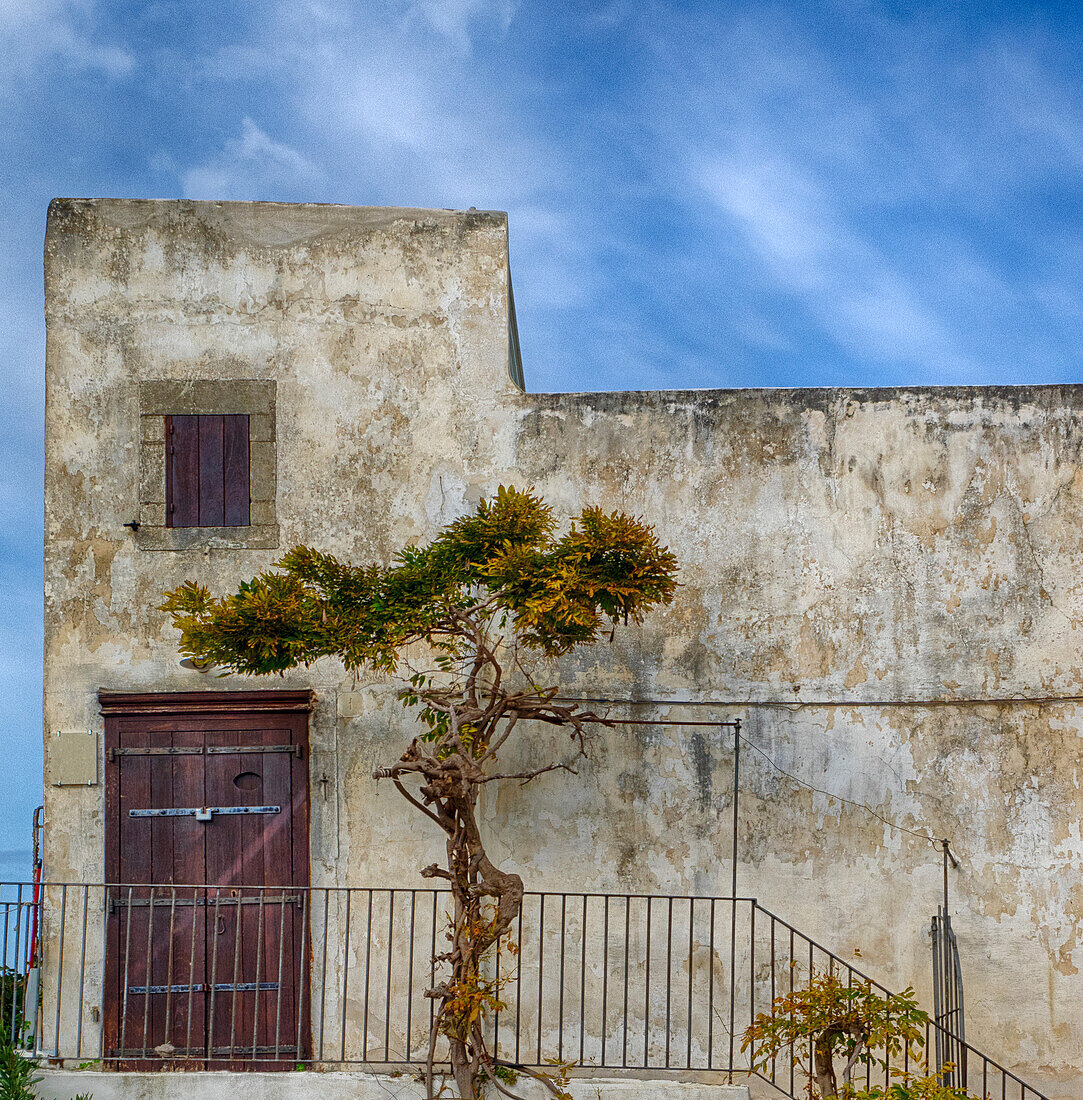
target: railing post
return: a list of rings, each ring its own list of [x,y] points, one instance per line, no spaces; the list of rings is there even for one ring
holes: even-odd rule
[[[740,742],[741,720],[737,718],[732,722],[734,754],[732,807],[731,870],[731,924],[730,947],[730,987],[728,1076],[729,1084],[733,1083],[734,1062],[736,970],[737,890],[737,868]]]

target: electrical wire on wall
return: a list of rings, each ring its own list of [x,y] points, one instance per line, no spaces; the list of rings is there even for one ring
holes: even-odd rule
[[[746,737],[741,734],[741,741],[749,748],[766,761],[769,766],[798,786],[823,795],[833,800],[861,809],[894,830],[914,836],[939,848],[948,841],[897,823],[889,819],[868,804],[837,794],[804,781],[784,769],[765,752]]]
[[[929,844],[943,853],[955,869],[960,865],[951,849],[949,838],[938,838],[927,832],[916,830],[893,821],[868,804],[838,794],[805,781],[785,769],[740,731],[736,734],[742,743],[758,755],[773,769],[795,785],[863,811],[897,832],[908,834]],[[702,706],[738,706],[742,705],[779,707],[788,710],[828,705],[823,703],[759,703],[745,704],[716,702],[712,703],[687,700],[656,700],[652,699],[622,700],[607,698],[579,698],[561,697],[561,703],[589,703],[593,705]],[[697,719],[608,719],[614,725],[681,726],[732,727],[732,721]],[[1019,702],[1038,702],[1043,700],[1026,699]],[[966,704],[975,704],[975,700],[964,700]],[[913,705],[930,705],[929,701]],[[893,705],[885,702],[877,705]]]

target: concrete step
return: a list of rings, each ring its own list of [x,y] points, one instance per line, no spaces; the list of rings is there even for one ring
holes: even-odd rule
[[[357,1072],[134,1072],[116,1073],[86,1070],[42,1070],[37,1091],[42,1100],[68,1100],[80,1093],[90,1092],[95,1100],[345,1100],[424,1100],[424,1088],[410,1077],[368,1074]],[[681,1082],[659,1079],[617,1079],[590,1076],[573,1079],[569,1088],[575,1100],[749,1100],[748,1086]],[[521,1079],[513,1091],[529,1100],[551,1100],[551,1094],[539,1084]],[[491,1088],[487,1095],[494,1100],[501,1095]]]

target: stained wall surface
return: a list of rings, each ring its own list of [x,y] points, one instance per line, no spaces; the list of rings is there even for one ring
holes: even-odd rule
[[[949,883],[966,978],[970,1040],[1063,1097],[1083,1095],[1082,799],[1078,761],[1083,715],[1082,387],[723,391],[542,395],[522,393],[509,377],[508,237],[504,214],[261,204],[61,200],[51,206],[46,244],[47,390],[45,778],[49,877],[102,880],[102,786],[56,787],[52,730],[100,729],[98,690],[182,691],[253,687],[242,677],[209,678],[178,666],[177,636],[157,607],[162,592],[189,578],[224,591],[302,540],[357,561],[386,561],[401,544],[425,539],[502,483],[536,486],[565,518],[592,503],[642,514],[681,558],[683,586],[672,607],[547,671],[567,696],[615,698],[614,716],[745,721],[739,837],[740,889],[883,980],[929,996],[929,921],[942,894],[940,855],[924,837],[948,837],[961,860]],[[548,776],[493,798],[491,854],[535,888],[723,894],[728,891],[733,750],[726,729],[656,724],[600,732],[577,776]],[[370,778],[407,743],[409,725],[386,679],[355,679],[330,661],[264,686],[313,687],[318,699],[311,736],[313,882],[410,885],[442,846],[393,791]],[[124,524],[156,522],[153,446],[140,398],[165,382],[275,382],[274,438],[262,441],[263,483],[277,487],[261,531],[277,526],[277,540],[153,550]],[[553,736],[543,730],[514,749],[521,761],[541,758]]]

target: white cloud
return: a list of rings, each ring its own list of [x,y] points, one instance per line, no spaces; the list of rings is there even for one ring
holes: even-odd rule
[[[1036,167],[1047,170],[1050,161],[1070,164],[1077,172],[1083,168],[1083,112],[1079,109],[1078,100],[1043,62],[1035,47],[1027,44],[1003,44],[996,48],[986,62],[989,99],[998,113],[1014,130],[1032,158],[1040,158]],[[1000,160],[1015,164],[1016,170],[1023,166],[1010,155],[1011,149],[1002,147],[998,151]]]
[[[359,74],[350,58],[333,58],[332,67],[319,72],[307,89],[309,110],[314,115],[324,111],[356,132],[360,130],[373,145],[391,151],[397,148],[417,153],[426,163],[431,164],[434,156],[441,158],[458,142],[458,127],[448,126],[451,103],[437,101],[423,71],[411,66],[402,67],[373,58]],[[333,84],[341,87],[341,98],[336,101],[331,94]]]
[[[471,43],[471,32],[475,24],[482,22],[494,23],[502,32],[507,32],[515,13],[516,4],[509,0],[416,0],[410,6],[410,14],[419,17],[445,38],[463,50],[469,50]]]
[[[182,171],[184,197],[200,199],[254,199],[276,197],[295,188],[311,187],[320,181],[322,173],[310,160],[289,146],[273,140],[248,117],[242,120],[241,136],[227,140],[220,152],[204,163]]]
[[[480,207],[507,210],[510,216],[512,259],[524,353],[530,360],[532,385],[544,384],[540,359],[559,364],[563,353],[548,336],[553,327],[570,346],[576,337],[566,324],[547,322],[548,316],[598,301],[605,275],[600,259],[601,228],[595,202],[609,182],[597,178],[603,164],[595,149],[578,147],[543,87],[532,87],[532,73],[517,66],[513,80],[490,42],[472,52],[448,47],[462,30],[478,29],[482,17],[495,21],[499,30],[512,13],[511,4],[431,4],[426,17],[415,4],[400,20],[382,21],[355,10],[350,26],[311,23],[295,37],[296,49],[289,58],[294,110],[307,126],[306,152],[326,168],[331,201],[450,208]],[[439,33],[418,32],[421,18],[439,23]],[[295,16],[288,9],[282,16],[293,27]],[[272,33],[282,38],[282,23]]]
[[[733,293],[773,314],[793,347],[834,344],[836,377],[865,381],[972,382],[1026,377],[1028,366],[1048,380],[1066,369],[1066,347],[1079,345],[1076,321],[1083,303],[1072,263],[1049,259],[1051,230],[1066,225],[1054,208],[1061,188],[1066,210],[1075,206],[1083,164],[1082,116],[1069,58],[1060,44],[1004,26],[961,37],[950,21],[915,21],[888,14],[851,21],[852,43],[840,50],[834,20],[807,20],[779,8],[727,12],[685,25],[639,25],[651,61],[639,93],[639,112],[651,131],[643,146],[652,181],[681,205],[681,216],[702,226],[702,239],[691,243],[702,270],[722,270],[741,281]]]
[[[790,165],[776,159],[769,161],[718,161],[702,168],[698,179],[706,195],[741,233],[772,279],[800,302],[811,318],[839,344],[855,354],[882,362],[906,363],[964,374],[972,370],[942,319],[929,309],[906,277],[845,221],[817,185]]]
[[[320,149],[319,160],[339,179],[352,181],[352,195],[395,204],[502,208],[562,193],[570,178],[567,149],[547,136],[548,119],[531,100],[529,88],[508,81],[506,74],[448,47],[445,37],[413,33],[408,24],[422,17],[416,6],[406,13],[405,22],[381,20],[357,11],[349,28],[311,24],[288,56],[293,108],[309,129],[310,147]],[[511,8],[500,3],[434,5],[429,13],[452,37],[486,11],[492,19]],[[287,10],[273,30],[276,39],[295,25],[293,12]]]
[[[0,90],[10,94],[24,89],[23,82],[36,66],[47,60],[55,60],[77,69],[97,71],[110,78],[123,78],[135,69],[135,59],[129,51],[120,46],[99,41],[96,31],[96,9],[92,0],[0,0]]]

